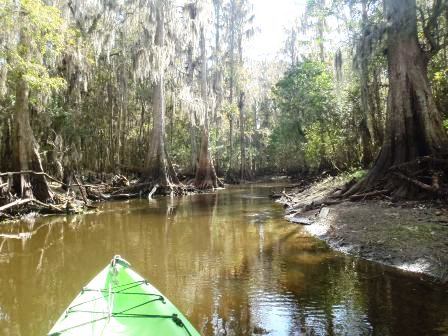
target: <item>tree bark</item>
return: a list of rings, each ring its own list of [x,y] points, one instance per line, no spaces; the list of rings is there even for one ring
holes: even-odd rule
[[[159,64],[159,71],[153,92],[153,114],[154,112],[153,125],[150,146],[146,159],[145,166],[145,173],[144,180],[159,184],[163,187],[170,187],[174,184],[180,184],[166,151],[165,142],[165,120],[164,73],[165,69]],[[159,2],[156,11],[157,26],[155,36],[155,45],[161,48],[164,46],[165,35],[164,18],[164,10],[162,2]]]
[[[230,47],[229,54],[230,60],[229,91],[229,102],[232,107],[233,101],[234,103],[234,98],[236,70],[236,54],[235,56],[236,38],[235,33],[236,27],[237,5],[235,0],[230,0]],[[230,176],[233,174],[233,166],[234,144],[233,134],[234,132],[234,118],[231,109],[229,117],[229,148],[228,152],[229,160],[229,165],[227,175]]]
[[[385,139],[380,153],[373,167],[366,178],[349,190],[346,194],[351,195],[385,183],[387,189],[392,189],[394,197],[413,197],[419,191],[412,184],[397,180],[390,172],[390,167],[414,160],[422,156],[429,156],[439,157],[447,155],[448,143],[448,138],[442,126],[441,116],[434,102],[427,74],[427,59],[418,42],[417,33],[416,0],[384,0],[385,13],[388,24],[388,49],[389,91]]]
[[[214,0],[215,14],[215,69],[214,84],[213,86],[216,98],[216,102],[214,108],[214,115],[213,119],[214,123],[216,138],[219,139],[220,135],[221,122],[221,118],[220,114],[223,100],[223,74],[222,63],[221,40],[220,38],[221,34],[221,12],[222,0]],[[221,161],[219,151],[215,155],[215,159],[214,164],[216,171],[220,172],[220,165]]]
[[[378,149],[381,144],[379,140],[379,133],[377,120],[376,106],[371,99],[372,94],[371,89],[369,86],[369,55],[370,43],[368,40],[368,25],[367,0],[362,0],[362,26],[360,48],[358,52],[358,56],[360,59],[360,87],[361,93],[360,97],[363,120],[361,122],[361,127],[364,127],[362,131],[363,137],[362,143],[363,153],[363,165],[365,169],[370,165],[374,158],[373,153],[378,151]]]
[[[205,45],[205,40],[204,27],[201,27],[200,34],[200,44],[202,64],[201,75],[201,94],[204,106],[204,125],[202,126],[201,145],[199,156],[199,160],[194,181],[194,186],[199,189],[212,189],[221,186],[216,174],[209,148],[209,128],[208,115],[207,92],[207,61]]]
[[[43,172],[42,166],[37,143],[34,137],[30,123],[29,102],[29,91],[28,84],[21,76],[17,79],[16,90],[16,97],[12,135],[12,170],[20,171],[31,170],[37,172]],[[13,188],[18,195],[22,198],[36,198],[42,202],[46,202],[52,200],[52,193],[44,175],[35,175],[31,176],[27,174],[22,174],[14,177],[13,182]]]
[[[1,138],[0,165],[0,171],[7,171],[12,170],[11,164],[12,150],[11,140],[12,136],[12,125],[11,118],[8,118],[4,123],[2,127],[1,135],[0,140]]]
[[[191,175],[195,174],[197,168],[198,160],[198,155],[196,129],[196,116],[193,111],[190,111],[191,114],[190,119],[190,165],[188,168],[187,175]],[[191,41],[187,51],[187,84],[192,87],[193,83],[195,68],[195,63],[193,59],[193,54],[194,48]]]
[[[245,109],[244,111],[245,105],[245,96],[244,91],[240,93],[238,108],[239,108],[240,126],[240,177],[241,181],[245,180],[249,177],[247,175],[246,162],[246,154],[245,131]]]

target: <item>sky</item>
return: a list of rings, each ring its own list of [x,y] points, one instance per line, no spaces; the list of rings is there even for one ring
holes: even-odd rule
[[[285,34],[284,29],[292,25],[296,18],[300,17],[304,11],[306,0],[251,0],[254,8],[256,33],[254,37],[246,43],[246,57],[257,60],[271,60],[277,57],[285,39]]]

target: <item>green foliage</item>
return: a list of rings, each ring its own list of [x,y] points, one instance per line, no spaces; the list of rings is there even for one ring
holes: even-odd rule
[[[183,168],[188,168],[190,165],[190,157],[191,146],[190,132],[189,134],[190,127],[188,118],[186,118],[184,113],[184,115],[178,118],[174,121],[168,125],[167,136],[167,143],[171,157],[172,161],[179,166]]]
[[[274,100],[280,113],[279,122],[271,136],[271,156],[275,157],[275,161],[279,166],[286,167],[290,169],[310,166],[315,168],[325,161],[333,161],[338,156],[339,150],[343,143],[343,134],[341,129],[337,127],[337,106],[334,94],[333,80],[331,72],[327,69],[326,65],[319,62],[305,61],[288,71],[285,75],[274,87]]]
[[[448,70],[446,67],[446,62],[445,58],[441,55],[437,55],[431,62],[428,72],[429,78],[430,78],[434,97],[436,103],[441,112],[446,116],[448,116]]]
[[[222,108],[221,111],[221,113],[229,119],[229,120],[233,118],[237,118],[239,114],[239,110],[237,105],[234,101],[233,103],[225,103]]]
[[[41,0],[22,0],[18,2],[11,0],[0,0],[0,15],[5,36],[19,36],[18,43],[15,38],[9,40],[9,45],[0,49],[0,58],[6,61],[9,79],[14,81],[20,78],[27,82],[31,90],[38,91],[42,94],[47,94],[54,90],[62,89],[65,85],[65,80],[61,77],[54,74],[53,68],[57,59],[67,44],[72,33],[68,28],[61,16],[60,12],[56,7],[47,5]]]
[[[342,165],[345,158],[340,156],[345,152],[344,148],[345,144],[345,135],[342,129],[337,124],[333,123],[326,124],[325,126],[319,123],[315,123],[305,129],[305,135],[306,141],[305,150],[305,157],[311,167],[318,168],[322,162],[329,161],[333,168],[340,169],[340,165]]]
[[[328,118],[334,108],[333,79],[331,72],[327,69],[326,65],[319,62],[306,61],[298,64],[295,68],[288,71],[284,77],[278,82],[274,88],[275,101],[282,114],[282,117],[295,121],[299,133],[303,134],[303,129],[316,121]]]
[[[367,170],[359,169],[354,169],[356,170],[349,171],[349,174],[350,178],[356,180],[354,181],[359,181],[364,178],[367,174],[368,172]]]

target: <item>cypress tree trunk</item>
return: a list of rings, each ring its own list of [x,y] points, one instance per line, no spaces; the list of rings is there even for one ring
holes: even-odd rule
[[[223,98],[223,74],[222,65],[221,38],[220,40],[221,32],[221,8],[222,4],[221,0],[214,0],[215,14],[215,53],[214,57],[215,67],[214,84],[213,86],[216,97],[213,120],[217,139],[221,138],[220,137],[221,117],[219,114],[222,106]],[[222,170],[220,157],[221,157],[219,152],[217,152],[215,158],[214,164],[215,168],[218,173]]]
[[[202,126],[201,145],[199,156],[199,160],[194,181],[194,186],[199,189],[208,189],[215,188],[222,186],[218,180],[209,149],[209,129],[207,95],[207,62],[205,46],[204,28],[201,26],[200,37],[200,42],[202,63],[201,76],[201,93],[204,105],[205,111],[204,125]]]
[[[388,24],[388,50],[389,90],[385,138],[381,151],[373,167],[365,179],[360,182],[347,192],[348,195],[367,190],[382,184],[392,191],[393,196],[400,197],[414,197],[417,191],[414,186],[403,181],[399,181],[389,170],[392,166],[413,161],[422,156],[430,156],[439,157],[445,155],[448,148],[448,138],[442,127],[441,116],[434,102],[427,75],[427,57],[420,47],[417,36],[416,0],[384,0],[385,13]]]
[[[12,160],[11,169],[14,171],[22,171],[31,170],[37,172],[43,172],[40,156],[38,150],[38,146],[35,140],[30,123],[29,105],[29,89],[26,81],[22,78],[18,78],[16,86],[16,97],[14,118],[12,134]],[[52,197],[52,193],[44,175],[35,175],[21,174],[14,176],[13,183],[13,188],[18,195],[23,198],[35,198],[43,202],[51,201]]]
[[[246,167],[246,154],[245,131],[245,96],[244,92],[241,92],[240,94],[238,106],[239,110],[240,125],[240,180],[243,181],[249,178]]]
[[[174,184],[180,184],[166,151],[165,142],[165,113],[164,82],[164,70],[159,67],[160,72],[154,86],[153,97],[153,108],[154,116],[150,147],[146,158],[144,179],[159,184],[163,187],[170,187]],[[165,38],[164,19],[164,11],[163,4],[159,3],[156,11],[157,25],[155,37],[155,44],[159,47],[163,47]]]
[[[236,76],[236,65],[235,54],[236,36],[235,32],[236,22],[236,0],[231,0],[230,3],[230,42],[229,40],[230,47],[229,52],[230,62],[229,66],[230,70],[229,81],[229,103],[233,104],[234,100]],[[232,113],[230,113],[229,118],[229,143],[228,156],[229,164],[228,169],[226,173],[227,177],[233,180],[234,169],[233,165],[234,147],[234,117]]]

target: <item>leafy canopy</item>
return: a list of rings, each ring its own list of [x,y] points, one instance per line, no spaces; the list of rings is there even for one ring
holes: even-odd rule
[[[67,25],[61,16],[59,9],[54,6],[49,6],[40,0],[0,0],[0,19],[3,32],[4,44],[0,46],[0,62],[7,65],[10,80],[16,80],[20,78],[26,81],[31,89],[39,90],[44,93],[48,93],[52,90],[63,88],[66,80],[49,70],[55,71],[55,65],[58,58],[68,43],[74,43],[72,38],[74,33]]]

